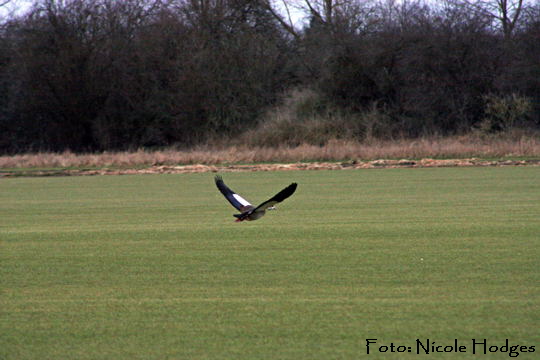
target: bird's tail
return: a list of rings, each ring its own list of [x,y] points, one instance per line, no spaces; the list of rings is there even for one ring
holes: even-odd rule
[[[234,220],[237,222],[240,222],[244,220],[244,216],[243,215],[245,214],[234,214],[232,215],[238,219]]]

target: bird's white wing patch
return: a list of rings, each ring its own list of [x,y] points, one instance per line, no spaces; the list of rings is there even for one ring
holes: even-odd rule
[[[233,197],[244,206],[250,206],[253,204],[251,204],[246,200],[239,195],[235,193],[234,192]]]

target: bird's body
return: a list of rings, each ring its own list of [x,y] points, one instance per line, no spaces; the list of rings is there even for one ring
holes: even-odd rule
[[[275,205],[292,195],[296,191],[297,184],[293,183],[268,200],[255,207],[249,202],[226,186],[221,177],[219,175],[215,177],[215,182],[217,187],[220,191],[231,204],[234,207],[242,213],[238,214],[234,214],[238,222],[247,220],[248,221],[256,220],[265,215],[266,211],[275,209]]]
[[[250,221],[256,220],[260,218],[265,215],[266,211],[267,210],[259,210],[261,211],[256,211],[248,212],[240,214],[234,214],[235,217],[237,217],[236,222],[245,221],[245,220]]]

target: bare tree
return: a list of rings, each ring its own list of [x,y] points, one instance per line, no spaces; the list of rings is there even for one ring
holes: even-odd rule
[[[1,21],[3,17],[8,17],[10,12],[12,12],[12,9],[8,9],[7,5],[11,3],[13,1],[9,0],[0,0],[0,19]]]
[[[524,7],[524,0],[483,0],[479,1],[463,0],[457,0],[458,3],[461,3],[473,11],[477,12],[493,20],[496,26],[500,27],[505,38],[508,38],[512,36],[513,32],[520,20]]]
[[[365,1],[359,0],[263,0],[267,8],[286,31],[297,39],[301,38],[303,24],[298,25],[297,21],[299,17],[307,18],[311,24],[315,23],[325,28],[327,32],[342,36],[345,31],[351,33],[364,31],[370,23],[367,21],[374,12],[375,7],[375,2],[370,0]]]
[[[286,32],[291,35],[298,41],[301,37],[301,33],[295,24],[292,13],[298,10],[296,6],[289,0],[263,0],[263,4],[267,10]]]
[[[373,18],[371,16],[374,12],[375,6],[371,1],[349,0],[303,0],[299,7],[307,12],[312,20],[316,21],[321,24],[324,24],[327,29],[340,35],[344,33],[361,33],[366,31],[372,23]]]

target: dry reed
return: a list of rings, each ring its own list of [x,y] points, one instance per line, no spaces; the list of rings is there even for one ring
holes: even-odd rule
[[[440,158],[467,158],[540,157],[540,136],[522,136],[518,138],[500,137],[485,138],[470,136],[460,137],[428,138],[412,140],[382,141],[373,141],[366,143],[333,140],[324,146],[306,145],[295,147],[274,147],[270,148],[235,146],[222,147],[218,148],[209,146],[201,147],[189,150],[177,150],[171,149],[159,151],[140,150],[131,152],[106,152],[95,154],[76,154],[68,151],[61,153],[40,153],[9,156],[0,156],[0,168],[96,168],[113,167],[124,168],[143,167],[160,165],[201,164],[213,165],[219,164],[277,162],[341,161],[346,160],[405,159]]]

